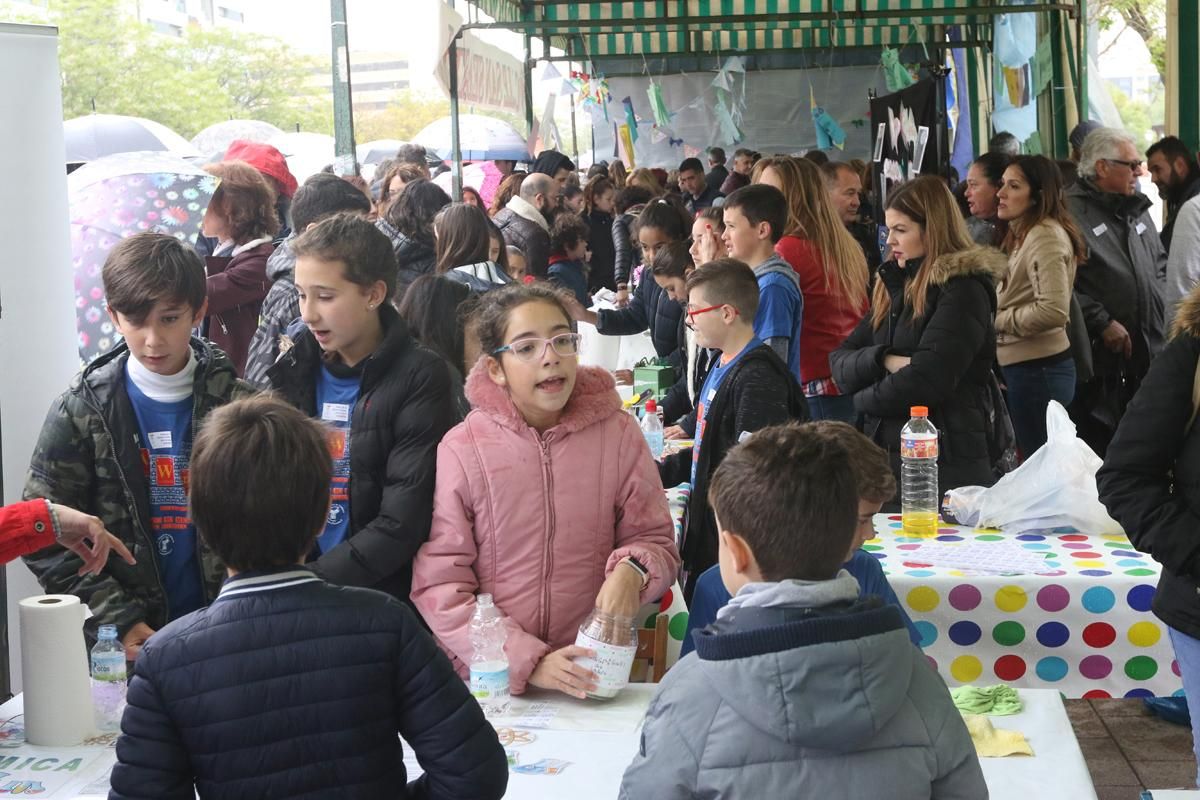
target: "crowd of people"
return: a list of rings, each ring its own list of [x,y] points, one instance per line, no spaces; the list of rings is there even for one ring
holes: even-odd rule
[[[414,796],[502,796],[508,778],[504,752],[466,687],[475,596],[487,592],[504,615],[512,692],[534,687],[585,698],[598,677],[577,662],[576,630],[593,608],[626,619],[680,581],[693,610],[684,653],[651,707],[623,797],[786,793],[801,774],[813,793],[852,777],[865,795],[885,774],[900,796],[986,796],[972,743],[876,560],[857,549],[872,534],[872,514],[897,507],[901,427],[922,404],[940,432],[939,490],[993,483],[1005,469],[1045,444],[1048,401],[1067,405],[1082,437],[1103,457],[1100,492],[1135,543],[1165,564],[1158,609],[1170,625],[1186,687],[1200,692],[1200,617],[1193,608],[1200,553],[1188,537],[1200,444],[1190,438],[1200,336],[1200,174],[1193,154],[1170,136],[1142,155],[1125,133],[1086,122],[1073,135],[1073,162],[1011,153],[1000,136],[958,184],[927,174],[892,189],[879,209],[866,163],[739,151],[685,159],[675,172],[597,163],[583,177],[562,153],[543,151],[526,172],[497,161],[504,180],[489,199],[469,187],[456,199],[432,182],[424,149],[405,145],[372,185],[319,172],[298,186],[266,146],[251,144],[206,169],[221,180],[204,220],[203,255],[167,234],[143,233],[116,244],[102,269],[106,303],[122,342],[87,366],[51,408],[31,462],[25,504],[6,510],[3,524],[46,592],[77,594],[94,612],[84,630],[115,624],[134,669],[111,796],[290,796],[339,789],[351,796],[394,794],[405,782],[396,731],[411,745],[426,772]],[[581,322],[611,336],[645,333],[678,379],[659,399],[668,438],[691,443],[656,463],[614,388],[633,376],[578,364]],[[677,543],[663,488],[692,484],[685,534]],[[1168,205],[1161,237],[1138,186],[1145,164]],[[810,769],[796,767],[813,750],[839,754]],[[782,675],[799,658],[811,683]],[[850,663],[843,642],[861,641]]]

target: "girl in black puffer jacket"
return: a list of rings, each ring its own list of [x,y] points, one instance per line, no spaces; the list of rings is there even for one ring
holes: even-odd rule
[[[395,286],[395,264],[388,239],[362,217],[340,214],[318,224],[292,243],[297,257],[296,280],[304,329],[268,374],[272,388],[289,403],[329,424],[331,452],[335,462],[330,514],[311,565],[319,575],[336,584],[380,589],[408,603],[413,557],[428,536],[431,521],[437,445],[456,420],[449,370],[440,357],[416,344],[398,314],[387,301]]]
[[[994,481],[989,445],[990,384],[996,349],[994,321],[997,305],[995,283],[1007,271],[1007,259],[998,249],[975,247],[945,183],[934,177],[921,177],[898,188],[888,199],[886,214],[892,259],[881,267],[874,291],[873,310],[830,358],[834,381],[844,393],[853,394],[861,430],[887,451],[899,483],[900,470],[900,434],[913,406],[927,406],[939,434],[939,492],[967,485],[991,485]]]
[[[452,201],[440,187],[427,180],[419,179],[407,184],[389,207],[385,216],[377,221],[376,225],[391,241],[397,266],[394,301],[398,306],[409,285],[422,275],[434,273],[436,265],[434,223],[437,214]]]

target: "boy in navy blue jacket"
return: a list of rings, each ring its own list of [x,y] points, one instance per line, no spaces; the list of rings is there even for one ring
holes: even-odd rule
[[[334,798],[500,798],[507,787],[508,764],[496,735],[451,664],[406,605],[379,591],[330,585],[302,566],[326,520],[332,467],[322,424],[279,400],[266,396],[233,403],[212,414],[196,440],[191,461],[191,511],[201,536],[228,566],[229,576],[213,604],[168,624],[144,646],[131,682],[109,799],[151,797],[161,800],[190,800],[196,791],[203,798],[329,797]],[[425,774],[408,785],[399,733],[415,752]]]
[[[571,293],[584,308],[591,306],[591,298],[588,292],[588,245],[590,229],[586,222],[576,214],[564,212],[557,215],[554,219],[551,231],[551,254],[549,258],[548,279]]]

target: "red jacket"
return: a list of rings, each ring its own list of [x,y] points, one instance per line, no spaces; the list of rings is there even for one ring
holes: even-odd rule
[[[240,253],[232,258],[211,256],[206,259],[208,269],[207,290],[209,327],[208,338],[229,356],[239,377],[244,374],[250,343],[257,329],[260,309],[271,283],[266,274],[266,264],[275,247],[268,241]]]
[[[7,563],[19,557],[47,547],[55,543],[55,533],[46,500],[37,499],[0,507],[0,564]]]
[[[803,311],[801,329],[801,384],[807,384],[813,381],[830,378],[832,373],[828,356],[847,339],[867,311],[867,304],[856,309],[843,299],[836,284],[831,289],[827,287],[819,253],[811,241],[788,234],[775,245],[776,253],[789,263],[798,274],[803,301]]]

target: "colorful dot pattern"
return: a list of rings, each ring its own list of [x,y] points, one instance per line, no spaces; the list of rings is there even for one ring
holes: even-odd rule
[[[669,591],[657,602],[643,605],[635,619],[640,621],[643,628],[654,629],[659,614],[667,614],[668,620],[667,669],[673,666],[679,659],[689,617],[681,586],[677,581]]]
[[[1165,625],[1153,615],[1151,608],[1160,569],[1150,557],[1137,551],[1124,535],[1089,535],[1070,529],[1031,531],[1017,536],[943,524],[931,538],[903,536],[899,516],[877,515],[875,522],[877,536],[863,547],[880,561],[896,594],[916,626],[926,656],[951,686],[1002,681],[1019,687],[1056,689],[1068,697],[1124,697],[1169,696],[1182,689]],[[980,543],[1014,541],[1045,560],[1046,569],[1035,575],[981,575],[920,563],[919,544],[929,541]]]

